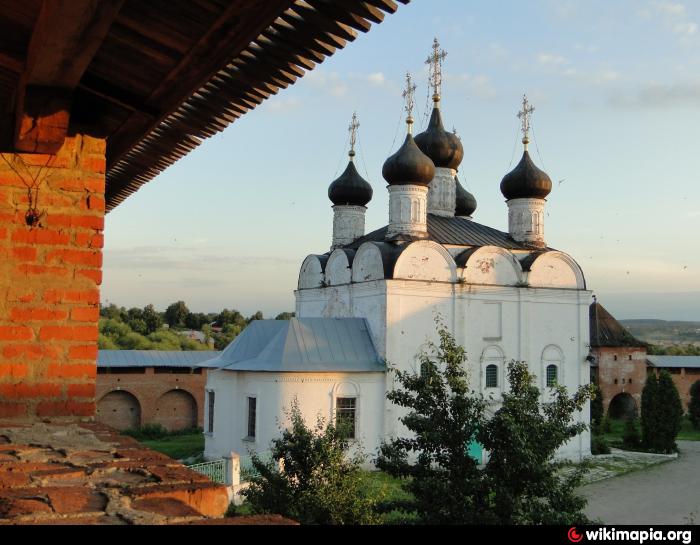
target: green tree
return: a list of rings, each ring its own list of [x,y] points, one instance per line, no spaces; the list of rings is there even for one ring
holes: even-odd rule
[[[115,319],[121,321],[126,321],[127,313],[124,307],[119,307],[113,303],[112,303],[106,307],[101,307],[100,312],[100,317],[111,319]]]
[[[540,402],[541,394],[525,362],[512,362],[508,368],[510,391],[503,395],[502,405],[490,419],[485,418],[485,402],[482,396],[470,390],[464,350],[438,320],[439,347],[431,345],[432,354],[419,354],[421,373],[393,370],[401,387],[388,393],[388,399],[409,411],[400,420],[411,434],[381,445],[376,462],[379,468],[397,477],[408,477],[403,487],[416,499],[403,505],[404,509],[415,511],[422,523],[576,524],[588,521],[582,511],[586,501],[574,493],[582,478],[583,470],[575,470],[566,477],[561,477],[555,456],[560,447],[587,428],[585,424],[573,421],[575,414],[581,411],[591,395],[590,387],[581,387],[570,397],[563,386],[555,386],[546,403]],[[468,447],[476,438],[489,452],[489,459],[482,471],[476,461],[468,455]]]
[[[183,301],[179,301],[168,306],[165,312],[165,319],[170,327],[182,327],[186,318],[189,313],[189,310]]]
[[[260,311],[255,312],[252,316],[248,318],[247,322],[249,323],[255,320],[260,320],[264,319],[263,317],[263,313]]]
[[[700,429],[700,379],[692,384],[690,391],[690,401],[688,409],[688,413],[690,420],[692,424],[695,429]]]
[[[493,522],[489,516],[488,495],[477,461],[469,455],[468,446],[475,438],[478,431],[484,424],[485,401],[470,390],[469,379],[464,363],[466,359],[464,348],[458,345],[452,335],[438,321],[439,345],[430,344],[428,350],[419,354],[420,372],[404,371],[394,368],[390,369],[402,388],[390,391],[386,396],[392,403],[409,410],[400,420],[412,434],[381,444],[376,462],[377,467],[396,477],[406,478],[404,487],[415,499],[398,507],[417,514],[421,522],[430,524],[449,523],[482,523]]]
[[[216,317],[215,321],[218,326],[223,328],[228,325],[237,325],[243,327],[246,325],[246,320],[241,313],[236,310],[223,309]]]
[[[295,399],[290,410],[291,427],[283,430],[281,438],[273,440],[271,447],[273,460],[282,460],[281,469],[273,462],[265,463],[255,454],[251,459],[259,474],[242,493],[255,513],[277,513],[305,524],[370,524],[380,522],[374,510],[376,502],[364,493],[360,470],[361,457],[350,457],[348,453],[348,443],[343,434],[319,415],[315,428],[311,429],[306,424]]]
[[[480,429],[477,437],[490,454],[485,469],[485,475],[491,495],[496,520],[502,524],[551,524],[564,525],[584,523],[588,520],[583,511],[587,501],[574,491],[581,484],[585,469],[578,468],[565,477],[560,475],[561,462],[557,462],[555,457],[559,448],[585,430],[586,424],[575,421],[575,415],[581,412],[592,393],[590,386],[581,386],[571,397],[564,386],[556,386],[547,402],[540,402],[541,394],[536,384],[536,377],[530,373],[525,362],[511,362],[508,366],[509,392],[503,394],[502,406]]]
[[[153,333],[160,329],[163,325],[163,319],[161,313],[157,312],[152,304],[144,306],[142,318],[146,324],[148,334]]]
[[[593,391],[590,406],[590,420],[592,426],[598,426],[602,421],[604,414],[603,398],[601,388],[596,384],[592,385]]]
[[[288,320],[293,317],[295,317],[295,312],[282,312],[275,317],[275,320]]]
[[[663,369],[658,377],[653,373],[648,376],[642,394],[641,420],[642,440],[645,447],[653,451],[663,453],[670,453],[676,450],[675,440],[680,429],[683,411],[680,397],[670,374]]]

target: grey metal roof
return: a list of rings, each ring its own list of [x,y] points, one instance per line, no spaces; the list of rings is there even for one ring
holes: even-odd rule
[[[231,371],[298,372],[384,372],[386,368],[376,351],[371,338],[366,320],[362,318],[292,318],[288,320],[260,320],[251,323],[220,356],[210,362],[211,366]]]
[[[700,368],[700,356],[669,356],[667,355],[655,356],[647,356],[648,361],[655,367],[664,368]]]
[[[207,367],[202,364],[206,361],[218,356],[221,352],[215,351],[182,351],[116,350],[98,350],[97,367]]]

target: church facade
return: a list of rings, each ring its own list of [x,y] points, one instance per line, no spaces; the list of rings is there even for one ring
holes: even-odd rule
[[[508,233],[475,222],[476,200],[457,180],[457,171],[464,154],[460,138],[444,129],[440,107],[441,58],[436,44],[431,65],[434,107],[427,130],[412,137],[412,83],[407,82],[407,135],[401,148],[385,162],[382,173],[390,196],[388,225],[365,234],[364,213],[372,195],[372,186],[359,175],[353,163],[355,122],[351,126],[351,150],[347,169],[328,189],[334,209],[331,251],[306,256],[301,266],[296,295],[296,318],[279,333],[262,336],[246,329],[216,361],[208,379],[210,420],[215,422],[207,436],[205,455],[213,459],[229,451],[266,450],[285,420],[283,411],[295,397],[310,424],[317,416],[352,424],[352,435],[367,453],[374,454],[381,441],[407,433],[399,421],[403,410],[386,400],[386,392],[397,387],[387,366],[419,372],[419,354],[438,341],[436,320],[440,321],[466,350],[472,388],[491,400],[490,409],[496,411],[502,393],[508,389],[506,370],[509,361],[524,360],[536,376],[545,401],[556,383],[571,391],[590,382],[589,353],[589,305],[591,297],[582,270],[572,257],[546,245],[544,232],[545,204],[553,185],[548,175],[535,166],[527,151],[530,108],[525,98],[521,114],[524,150],[521,161],[500,183],[507,207]],[[586,431],[561,448],[559,456],[576,460],[590,453],[590,437]],[[356,321],[355,340],[337,324]],[[244,345],[255,345],[250,354],[234,355]],[[587,423],[590,415],[587,406],[577,417]],[[351,354],[353,342],[362,347],[361,356]],[[483,459],[487,454],[476,449],[474,455]]]

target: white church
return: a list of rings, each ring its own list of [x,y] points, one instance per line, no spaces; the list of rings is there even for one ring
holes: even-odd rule
[[[580,266],[568,254],[548,247],[545,240],[545,204],[553,186],[548,175],[535,166],[528,153],[530,108],[525,97],[521,112],[524,152],[518,165],[501,180],[500,188],[508,208],[508,233],[475,222],[476,199],[462,187],[456,176],[464,151],[457,135],[445,131],[440,110],[441,65],[444,55],[435,41],[430,64],[434,106],[427,130],[412,137],[413,85],[407,75],[407,133],[402,147],[384,163],[382,172],[389,192],[389,225],[365,234],[365,213],[374,191],[353,166],[356,120],[351,125],[351,146],[347,168],[330,186],[327,194],[333,205],[333,229],[331,250],[307,256],[300,267],[294,319],[254,321],[212,362],[207,382],[207,405],[205,413],[205,456],[211,460],[231,453],[265,452],[288,420],[285,413],[296,397],[308,424],[314,424],[319,413],[328,420],[349,424],[351,437],[372,457],[381,442],[408,432],[399,421],[403,410],[386,400],[386,392],[397,387],[387,366],[419,372],[418,355],[431,341],[437,343],[436,314],[465,349],[473,389],[492,399],[491,410],[497,409],[501,394],[507,389],[506,364],[512,360],[525,360],[537,378],[544,399],[554,384],[564,385],[571,392],[590,381],[588,310],[591,298]],[[590,454],[590,435],[586,431],[563,446],[558,455],[575,460]],[[470,450],[478,459],[488,455],[473,444]],[[577,416],[588,424],[588,407]]]

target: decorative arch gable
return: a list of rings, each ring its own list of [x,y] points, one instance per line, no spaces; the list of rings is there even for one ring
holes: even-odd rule
[[[411,243],[404,248],[397,260],[394,270],[394,279],[403,279],[449,282],[457,282],[457,269],[454,260],[448,251],[441,245],[435,242],[422,240]]]
[[[309,289],[322,287],[324,282],[324,274],[328,256],[310,255],[304,259],[301,267],[298,280],[298,289]]]
[[[485,246],[475,249],[468,250],[458,257],[458,262],[461,266],[461,277],[469,284],[512,286],[518,285],[522,280],[522,270],[519,262],[515,256],[507,250],[496,246]]]
[[[586,281],[582,270],[576,261],[568,255],[562,252],[556,251],[551,251],[542,253],[536,257],[530,266],[527,278],[530,287],[574,289],[586,290]]]

